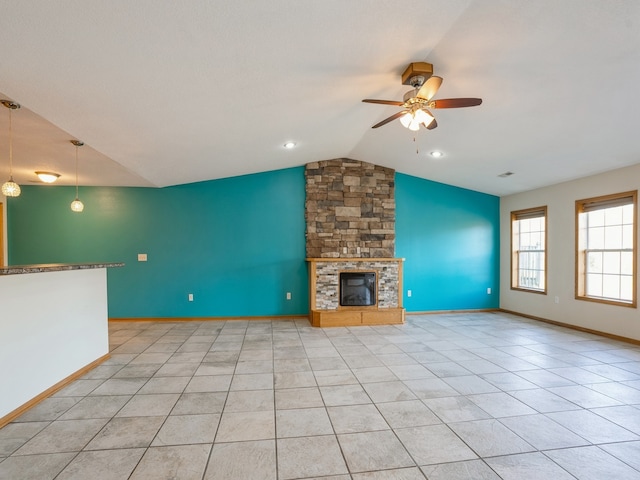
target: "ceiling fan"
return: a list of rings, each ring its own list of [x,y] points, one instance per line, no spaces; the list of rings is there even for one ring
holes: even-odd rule
[[[372,128],[377,128],[399,118],[404,127],[416,132],[422,125],[430,131],[437,127],[437,122],[429,109],[469,107],[480,105],[483,99],[478,98],[457,98],[433,100],[432,98],[437,92],[443,81],[441,77],[433,76],[433,65],[425,62],[416,62],[410,64],[402,75],[402,84],[414,87],[404,95],[403,101],[364,99],[363,102],[404,107],[401,111],[372,126]]]

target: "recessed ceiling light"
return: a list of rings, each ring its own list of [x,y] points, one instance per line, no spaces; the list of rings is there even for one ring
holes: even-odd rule
[[[284,143],[284,148],[288,149],[292,149],[296,146],[296,142],[291,141]]]
[[[443,156],[444,155],[443,152],[439,151],[433,151],[429,153],[431,154],[430,155],[435,158],[439,158]]]
[[[36,171],[35,173],[42,182],[47,183],[52,183],[56,181],[60,176],[60,174],[52,172]]]
[[[514,174],[513,172],[508,171],[498,175],[498,177],[505,178],[510,176]]]

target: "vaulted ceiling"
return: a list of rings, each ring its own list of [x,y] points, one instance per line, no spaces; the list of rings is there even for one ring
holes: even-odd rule
[[[14,178],[21,184],[36,184],[35,169],[61,172],[60,185],[74,184],[74,147],[68,141],[77,137],[87,144],[79,150],[81,185],[168,186],[298,166],[312,161],[348,157],[393,168],[400,172],[496,195],[507,195],[640,162],[640,136],[637,132],[640,107],[640,4],[637,0],[281,0],[259,1],[87,0],[0,0],[0,95],[23,105],[13,113],[14,149]],[[438,128],[413,134],[397,121],[375,130],[370,126],[398,111],[398,107],[361,103],[364,98],[399,100],[410,87],[401,84],[400,75],[410,62],[427,61],[444,80],[436,98],[481,97],[484,104],[472,108],[435,110]],[[0,108],[0,173],[8,177],[8,109]],[[439,160],[427,155],[435,149],[445,153]],[[283,149],[286,141],[296,141],[295,149]],[[497,176],[507,171],[515,174],[506,178]]]

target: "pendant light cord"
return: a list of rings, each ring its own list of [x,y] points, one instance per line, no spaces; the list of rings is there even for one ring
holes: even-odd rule
[[[10,178],[12,182],[12,128],[12,108],[9,108],[9,154]]]
[[[76,201],[78,198],[78,145],[75,145],[75,169],[76,197]]]

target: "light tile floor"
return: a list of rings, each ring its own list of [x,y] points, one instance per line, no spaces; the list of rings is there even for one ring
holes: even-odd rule
[[[501,313],[408,316],[406,325],[323,329],[312,328],[306,320],[112,323],[110,327],[111,358],[0,430],[0,479],[87,479],[274,480],[301,479],[362,480],[367,479],[428,480],[640,479],[640,347]]]

